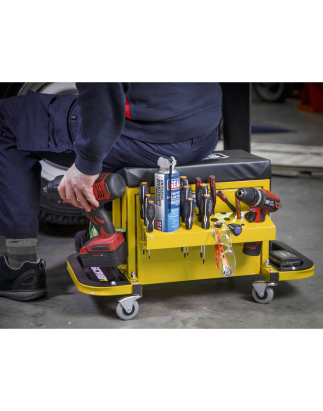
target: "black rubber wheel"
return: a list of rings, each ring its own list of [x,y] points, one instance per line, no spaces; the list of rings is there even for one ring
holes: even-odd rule
[[[263,100],[269,102],[283,102],[286,98],[290,96],[292,89],[291,83],[253,83],[254,88],[258,96]]]

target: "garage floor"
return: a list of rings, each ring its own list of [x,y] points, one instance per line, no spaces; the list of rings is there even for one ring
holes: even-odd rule
[[[0,328],[323,328],[323,304],[322,291],[323,287],[322,266],[322,221],[318,218],[323,204],[323,180],[312,178],[291,178],[274,176],[272,180],[272,190],[282,199],[283,208],[272,216],[277,228],[277,239],[287,243],[314,261],[316,266],[315,275],[309,279],[281,283],[274,288],[275,294],[273,301],[267,305],[261,305],[254,302],[251,296],[251,283],[263,276],[245,277],[145,286],[143,298],[139,302],[139,312],[136,318],[127,322],[117,319],[115,312],[115,298],[84,295],[77,291],[66,269],[66,256],[74,252],[74,228],[44,226],[40,227],[38,255],[47,261],[46,273],[49,292],[48,297],[24,303],[16,302],[0,297]],[[279,122],[273,124],[275,116],[281,119],[281,110],[286,110],[290,113],[283,124],[295,130],[294,117],[299,115],[291,109],[295,104],[293,100],[281,105],[267,105],[255,100],[252,104],[257,115],[257,124],[270,124],[280,126]],[[312,145],[322,145],[318,140],[323,135],[317,132],[317,128],[312,129],[310,119],[307,134],[302,131],[303,139],[298,139],[297,144],[303,144],[308,136]],[[5,238],[0,236],[0,255],[5,251]],[[268,141],[269,135],[263,137]],[[291,138],[290,145],[295,142]]]

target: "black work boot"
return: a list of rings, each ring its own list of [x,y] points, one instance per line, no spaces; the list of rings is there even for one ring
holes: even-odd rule
[[[40,259],[36,262],[24,262],[18,269],[11,268],[8,263],[8,259],[6,253],[0,257],[0,296],[9,298],[13,300],[22,301],[26,301],[38,298],[43,296],[47,293],[45,269],[46,262]]]

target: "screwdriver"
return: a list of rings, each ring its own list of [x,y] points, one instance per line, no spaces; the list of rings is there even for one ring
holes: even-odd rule
[[[180,196],[181,212],[182,222],[186,222],[185,208],[185,204],[187,199],[192,197],[192,193],[191,189],[189,185],[188,185],[181,187],[181,198]]]
[[[140,214],[140,218],[143,219],[144,219],[144,199],[146,194],[150,194],[151,192],[149,184],[146,182],[141,182],[139,186],[139,200],[141,205]]]
[[[180,176],[180,188],[181,190],[183,186],[185,186],[189,185],[188,182],[187,176]]]
[[[149,233],[154,231],[154,223],[156,216],[156,205],[153,200],[149,200],[146,204],[148,204],[146,206],[145,215],[147,223],[147,232],[149,232]],[[149,254],[149,260],[150,258],[150,250],[148,250]]]
[[[212,214],[212,209],[213,205],[211,195],[209,194],[204,194],[204,195],[201,202],[201,216],[202,228],[205,229],[209,229],[210,227],[210,217]]]
[[[222,192],[223,191],[218,191],[216,194],[222,201],[226,203],[229,208],[235,213],[236,213],[236,208],[231,204],[227,198]]]
[[[153,201],[153,198],[151,194],[145,194],[144,205],[144,223],[147,227],[147,222],[146,213],[148,201]]]
[[[195,192],[201,183],[201,178],[200,177],[196,177],[195,180]]]
[[[185,217],[185,226],[187,230],[193,229],[192,228],[194,212],[194,203],[193,198],[190,197],[186,199],[185,206],[185,213],[184,211]]]
[[[203,198],[204,194],[208,194],[208,188],[207,184],[202,183],[197,189],[197,203],[199,211],[198,214],[198,221],[201,222],[202,222],[202,215],[201,202]]]
[[[215,177],[216,176],[212,175],[210,176],[209,177],[210,193],[212,201],[212,209],[211,216],[212,214],[213,216],[216,203],[216,188]]]

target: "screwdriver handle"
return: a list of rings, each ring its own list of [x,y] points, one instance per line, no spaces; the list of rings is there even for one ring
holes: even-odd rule
[[[192,229],[194,212],[194,202],[193,198],[190,198],[190,197],[186,199],[185,204],[185,225],[188,230]]]
[[[139,199],[141,207],[140,208],[140,218],[143,219],[144,219],[144,206],[145,206],[144,202],[145,196],[146,194],[150,194],[151,192],[149,184],[146,182],[142,182],[139,186]]]
[[[216,203],[216,184],[215,177],[216,176],[212,175],[210,176],[209,177],[210,193],[212,201],[212,216],[214,213],[214,211]]]
[[[185,186],[189,185],[188,182],[188,180],[186,176],[180,176],[180,188],[181,190],[183,186]]]
[[[212,209],[213,205],[211,196],[209,195],[211,194],[205,194],[203,197],[201,204],[201,208],[202,212],[201,218],[202,228],[205,229],[209,229],[210,227],[210,217],[212,214]]]
[[[202,222],[202,208],[201,203],[204,195],[207,194],[208,194],[208,188],[207,184],[202,184],[198,187],[197,192],[197,196],[196,194],[198,208],[199,210],[198,217],[198,221],[201,222]]]
[[[144,204],[144,223],[147,227],[147,206],[149,201],[153,201],[153,196],[152,198],[151,194],[147,194],[145,195]]]
[[[156,216],[156,204],[151,200],[149,200],[147,204],[146,211],[147,230],[149,233],[154,231],[154,224]]]
[[[183,188],[181,190],[180,205],[181,203],[181,212],[182,222],[185,222],[186,220],[185,209],[185,205],[187,198],[192,197],[192,194],[191,189],[189,185],[185,186],[183,186]]]

